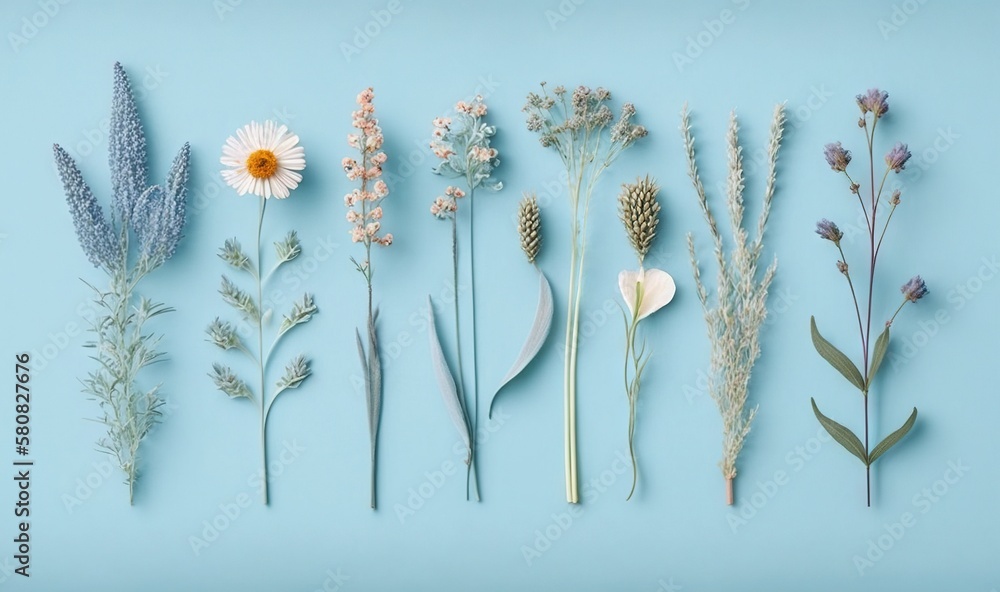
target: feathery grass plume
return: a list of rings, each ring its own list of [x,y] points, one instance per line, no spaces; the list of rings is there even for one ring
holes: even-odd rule
[[[310,294],[303,294],[269,338],[269,346],[265,342],[265,333],[271,324],[272,312],[263,298],[263,292],[274,272],[297,257],[301,251],[296,231],[289,231],[283,240],[274,243],[274,262],[269,272],[263,274],[262,234],[267,203],[272,198],[282,200],[288,197],[301,179],[299,172],[305,168],[304,148],[298,145],[298,137],[270,120],[260,124],[254,122],[242,128],[226,142],[220,162],[229,168],[222,170],[222,177],[241,195],[250,193],[258,197],[258,215],[253,257],[245,252],[237,238],[226,239],[217,255],[245,281],[253,286],[249,292],[223,274],[219,292],[222,298],[242,319],[241,332],[236,326],[217,317],[206,328],[208,341],[224,351],[233,350],[248,359],[253,378],[250,382],[240,378],[231,367],[216,363],[210,375],[217,389],[233,399],[245,399],[258,410],[261,458],[262,500],[265,505],[269,504],[268,450],[267,437],[270,412],[278,397],[286,390],[297,388],[311,375],[308,360],[302,355],[297,355],[286,364],[283,375],[276,381],[269,373],[269,362],[284,338],[293,328],[309,321],[318,310]],[[256,344],[246,345],[240,333],[256,336]]]
[[[901,202],[901,190],[894,190],[887,199],[883,198],[884,184],[890,172],[900,173],[911,156],[906,144],[896,143],[884,157],[886,166],[880,182],[876,182],[875,131],[878,123],[888,112],[888,92],[872,88],[865,94],[857,95],[856,100],[861,112],[857,127],[864,131],[867,148],[868,164],[861,174],[870,178],[866,201],[861,188],[848,171],[852,154],[838,142],[825,145],[824,155],[832,170],[845,176],[850,193],[857,196],[866,221],[868,244],[867,262],[868,292],[866,307],[862,307],[841,241],[843,234],[834,222],[824,219],[816,224],[816,234],[834,244],[840,254],[835,266],[847,282],[856,316],[862,351],[862,365],[860,371],[853,361],[820,334],[815,319],[811,319],[811,337],[816,351],[864,396],[864,442],[846,427],[824,415],[812,399],[812,409],[819,422],[835,440],[865,465],[867,505],[871,507],[871,465],[906,435],[915,423],[918,414],[915,406],[903,425],[874,446],[870,448],[869,397],[873,381],[888,350],[890,339],[890,328],[898,314],[907,303],[915,303],[927,293],[926,283],[919,275],[912,278],[901,287],[903,299],[871,347],[874,286],[878,259],[883,241],[894,212]],[[890,208],[880,230],[878,227],[878,213],[882,207]]]
[[[581,85],[570,93],[562,86],[556,86],[550,95],[544,82],[541,94],[530,92],[523,110],[527,115],[526,126],[529,131],[538,133],[540,144],[557,152],[567,173],[571,220],[571,249],[564,370],[564,389],[565,477],[567,502],[579,503],[577,459],[576,398],[578,349],[589,214],[591,197],[601,175],[624,150],[648,134],[645,127],[632,123],[636,112],[633,103],[624,103],[617,121],[608,104],[611,98],[610,90],[599,87],[593,90]]]
[[[681,128],[688,164],[688,173],[712,238],[718,270],[714,304],[701,277],[693,236],[688,234],[688,247],[699,298],[702,304],[711,346],[709,380],[709,391],[719,408],[723,425],[722,459],[719,464],[726,483],[727,504],[734,502],[733,482],[737,475],[737,462],[758,407],[747,408],[751,371],[760,354],[760,332],[767,315],[767,293],[777,267],[777,257],[762,273],[759,267],[764,237],[776,184],[777,161],[785,122],[784,104],[778,104],[774,109],[767,148],[767,175],[763,201],[757,222],[755,235],[752,239],[744,225],[743,193],[745,186],[742,151],[738,138],[739,127],[735,112],[731,113],[727,136],[728,173],[726,190],[733,245],[732,250],[727,253],[719,226],[713,214],[698,170],[689,113],[686,104],[681,115]]]
[[[540,211],[535,194],[526,194],[519,205],[517,227],[521,247],[528,260],[537,271],[539,279],[539,293],[535,316],[529,333],[516,360],[494,393],[489,406],[489,415],[491,416],[497,397],[503,388],[522,372],[537,355],[550,333],[554,310],[551,286],[536,261],[542,243]]]
[[[358,94],[356,101],[359,108],[352,113],[352,126],[358,131],[347,136],[348,145],[359,152],[360,160],[345,156],[341,163],[348,179],[352,181],[360,181],[360,186],[344,197],[347,210],[346,219],[352,226],[350,233],[353,242],[362,244],[366,257],[360,262],[351,256],[351,261],[365,280],[367,288],[367,353],[359,331],[356,330],[360,362],[364,375],[365,399],[370,438],[371,471],[370,476],[370,506],[374,510],[377,504],[376,488],[378,437],[382,404],[382,371],[376,328],[378,310],[373,304],[373,270],[371,256],[373,243],[388,248],[393,242],[393,235],[389,233],[380,234],[383,214],[382,203],[389,193],[388,186],[381,177],[387,156],[382,150],[384,137],[375,112],[373,88],[369,87]]]
[[[638,480],[638,465],[635,450],[635,433],[639,395],[642,375],[651,355],[644,339],[640,345],[638,338],[639,322],[671,301],[676,291],[673,279],[667,272],[657,269],[645,269],[643,263],[656,235],[661,207],[657,199],[659,188],[648,175],[632,183],[623,184],[619,199],[619,215],[639,263],[639,270],[622,270],[619,275],[619,285],[628,313],[623,313],[626,331],[625,340],[626,345],[624,369],[625,389],[629,404],[628,443],[633,471],[633,482],[626,501],[630,500],[635,491]]]
[[[53,147],[56,168],[60,176],[80,244],[89,261],[108,275],[110,284],[106,290],[91,285],[98,313],[90,328],[96,338],[86,346],[93,348],[98,367],[82,380],[84,393],[98,401],[101,413],[97,420],[107,428],[107,434],[98,441],[98,448],[111,456],[125,474],[131,505],[139,473],[141,444],[161,417],[162,400],[159,385],[149,388],[140,387],[142,370],[164,357],[156,348],[160,338],[144,329],[146,321],[173,310],[134,293],[141,280],[173,256],[183,233],[190,154],[189,145],[185,144],[177,155],[163,185],[147,186],[146,141],[127,75],[120,63],[114,65],[113,98],[109,137],[109,162],[112,184],[112,215],[109,221],[70,155],[59,144]]]
[[[449,178],[460,178],[465,180],[465,190],[457,186],[448,186],[443,197],[437,197],[431,207],[431,213],[439,219],[451,219],[452,233],[453,285],[458,286],[459,267],[458,200],[468,195],[467,206],[469,224],[468,241],[469,261],[472,357],[472,378],[471,393],[465,384],[461,332],[459,327],[460,305],[457,287],[454,304],[457,369],[456,389],[459,397],[467,400],[463,403],[469,414],[472,434],[478,433],[479,399],[479,383],[476,328],[477,322],[476,303],[474,218],[475,190],[480,187],[489,191],[499,191],[504,185],[492,175],[499,164],[498,151],[490,145],[497,129],[485,121],[488,109],[481,96],[476,96],[471,102],[457,101],[452,117],[439,117],[432,120],[433,130],[430,148],[440,160],[432,169],[433,173]],[[479,498],[476,441],[472,438],[467,475],[467,499]]]

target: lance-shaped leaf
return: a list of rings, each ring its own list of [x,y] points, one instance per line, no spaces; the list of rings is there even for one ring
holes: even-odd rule
[[[503,388],[524,370],[537,355],[544,343],[550,331],[553,317],[553,299],[551,287],[544,274],[539,269],[539,296],[534,319],[529,333],[516,360],[497,389],[490,403],[489,416],[492,417],[493,407],[497,397]]]
[[[866,466],[870,464],[868,460],[867,452],[859,438],[851,431],[841,424],[827,417],[820,412],[816,404],[814,399],[811,398],[812,408],[817,418],[826,431],[840,444],[851,453],[860,459]]]
[[[877,445],[875,446],[870,455],[869,464],[873,463],[881,456],[902,439],[910,430],[914,424],[917,417],[917,409],[914,407],[911,414],[901,427],[889,435]]]
[[[887,352],[890,335],[890,328],[887,326],[877,339],[875,346],[874,352],[868,379],[868,387],[870,388],[874,378],[882,363]]]
[[[471,452],[471,431],[464,405],[458,393],[456,383],[447,363],[436,329],[436,320],[433,304],[428,295],[428,307],[431,312],[431,321],[429,325],[429,332],[430,351],[433,369],[448,413],[467,450]]]
[[[370,376],[370,385],[369,400],[367,405],[369,414],[369,424],[374,453],[379,429],[382,397],[382,374],[379,348],[375,326],[379,312],[377,307],[369,319],[368,326],[369,347],[368,352],[367,372]]]
[[[817,352],[837,370],[850,382],[863,392],[866,390],[864,380],[860,372],[851,360],[822,336],[819,332],[814,317],[811,317],[811,329],[812,341]]]
[[[245,318],[255,323],[260,322],[260,315],[258,307],[250,295],[237,286],[223,274],[221,285],[219,291],[224,301],[229,304],[242,313]]]
[[[241,341],[234,327],[228,322],[222,322],[218,316],[205,330],[209,337],[209,341],[224,350],[235,349],[244,349]]]

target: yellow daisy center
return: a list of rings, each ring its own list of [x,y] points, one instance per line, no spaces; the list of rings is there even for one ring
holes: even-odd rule
[[[260,179],[267,179],[272,177],[277,172],[278,166],[278,159],[272,151],[264,149],[258,149],[250,154],[246,161],[246,167],[249,174],[255,178]]]

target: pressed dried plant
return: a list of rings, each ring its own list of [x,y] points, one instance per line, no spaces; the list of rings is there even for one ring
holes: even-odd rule
[[[619,215],[639,263],[639,270],[622,270],[619,275],[619,285],[627,310],[623,309],[626,332],[625,337],[626,348],[624,370],[625,390],[629,405],[628,444],[632,465],[633,479],[631,488],[626,501],[630,500],[635,491],[638,481],[638,465],[635,449],[635,434],[639,396],[642,376],[652,354],[644,340],[640,343],[638,338],[640,321],[657,311],[671,301],[676,291],[674,280],[667,272],[656,268],[646,269],[643,263],[656,235],[661,207],[657,199],[659,186],[648,176],[633,183],[623,184],[619,199]]]
[[[503,389],[521,373],[539,353],[550,332],[553,316],[553,298],[550,284],[536,261],[539,254],[542,241],[541,228],[541,215],[536,196],[532,194],[525,196],[519,204],[517,228],[520,240],[520,246],[528,261],[537,271],[539,278],[539,293],[535,316],[528,335],[517,358],[497,389],[490,403],[489,412],[491,417],[497,397]]]
[[[529,93],[523,111],[527,113],[526,125],[529,131],[538,133],[540,144],[557,152],[567,173],[570,214],[571,246],[564,370],[564,456],[566,496],[569,503],[579,503],[576,414],[577,368],[581,307],[591,198],[602,174],[623,151],[648,134],[646,127],[632,123],[637,110],[632,103],[624,103],[616,120],[610,107],[611,93],[606,88],[579,86],[570,93],[563,85],[554,87],[550,96],[543,82],[541,94]]]
[[[285,200],[297,186],[302,176],[297,172],[305,168],[304,149],[298,145],[298,137],[270,120],[262,125],[254,122],[240,129],[224,146],[221,162],[229,168],[222,170],[223,177],[241,196],[249,193],[258,196],[258,215],[253,256],[246,253],[236,238],[227,239],[217,256],[253,284],[252,294],[223,274],[219,291],[223,301],[232,307],[256,338],[255,346],[246,346],[236,326],[217,317],[206,329],[209,341],[224,351],[233,350],[250,359],[255,374],[252,387],[228,366],[216,363],[209,374],[217,389],[233,399],[245,399],[256,405],[259,415],[262,487],[262,500],[265,505],[269,503],[269,487],[267,453],[268,420],[274,403],[286,391],[298,388],[311,374],[308,359],[302,355],[294,356],[286,365],[283,375],[275,382],[268,372],[269,363],[278,346],[292,329],[311,320],[319,311],[312,296],[306,292],[296,301],[268,340],[264,336],[273,315],[263,299],[264,290],[276,271],[302,254],[297,232],[289,231],[282,240],[274,243],[274,264],[266,274],[263,262],[262,233],[267,205],[270,199]]]
[[[147,186],[146,140],[127,75],[120,63],[114,66],[113,104],[109,135],[109,163],[111,168],[113,204],[110,220],[105,217],[102,209],[72,158],[58,145],[54,146],[55,163],[61,178],[80,243],[89,260],[108,275],[110,285],[105,289],[91,285],[98,312],[91,328],[96,337],[87,345],[95,350],[92,356],[99,367],[82,380],[84,392],[98,401],[102,413],[96,420],[107,428],[107,435],[98,441],[98,448],[112,457],[125,476],[131,505],[139,473],[140,445],[160,419],[163,402],[158,385],[147,390],[139,386],[144,368],[164,358],[156,349],[160,338],[144,329],[146,322],[173,309],[135,294],[140,281],[172,257],[182,236],[185,218],[190,149],[186,143],[176,157],[163,185]]]
[[[758,407],[748,407],[748,399],[752,368],[760,355],[760,333],[768,312],[766,305],[768,290],[777,268],[777,257],[762,271],[759,266],[765,233],[775,189],[778,158],[785,120],[784,105],[778,104],[774,110],[766,153],[767,176],[764,195],[753,238],[744,225],[744,170],[737,115],[732,111],[726,137],[728,169],[726,187],[727,207],[731,225],[732,247],[727,251],[720,229],[711,208],[697,168],[694,139],[686,104],[681,116],[681,128],[688,164],[688,173],[712,238],[716,263],[718,267],[716,287],[713,300],[701,277],[693,236],[688,234],[688,247],[699,298],[703,307],[710,343],[710,368],[708,376],[708,388],[720,411],[723,430],[722,458],[719,463],[726,485],[726,501],[731,505],[734,500],[734,481],[737,475],[737,462]]]

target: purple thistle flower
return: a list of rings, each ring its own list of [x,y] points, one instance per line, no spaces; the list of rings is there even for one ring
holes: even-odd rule
[[[136,203],[147,187],[146,141],[127,74],[120,63],[115,63],[114,70],[113,98],[109,137],[109,165],[111,170],[112,192],[114,205],[123,223],[127,225]]]
[[[912,155],[908,149],[907,145],[900,142],[897,142],[895,146],[886,154],[885,159],[887,165],[897,173],[901,172],[905,167],[905,165]]]
[[[849,150],[844,149],[839,141],[838,142],[826,144],[824,150],[824,154],[827,162],[834,171],[844,172],[851,160],[851,154]]]
[[[56,166],[62,181],[78,238],[84,252],[95,267],[105,266],[108,270],[114,268],[119,264],[119,244],[110,224],[104,216],[103,211],[73,160],[65,150],[58,145],[53,146]]]
[[[858,105],[863,115],[871,111],[877,120],[889,111],[889,107],[887,101],[888,93],[875,88],[868,90],[866,94],[856,96]]]
[[[912,302],[916,302],[928,293],[928,290],[925,281],[918,275],[912,278],[901,287],[901,291],[906,299]]]
[[[834,242],[837,246],[843,237],[843,233],[836,224],[824,218],[816,224],[816,228],[815,232],[822,238]]]

